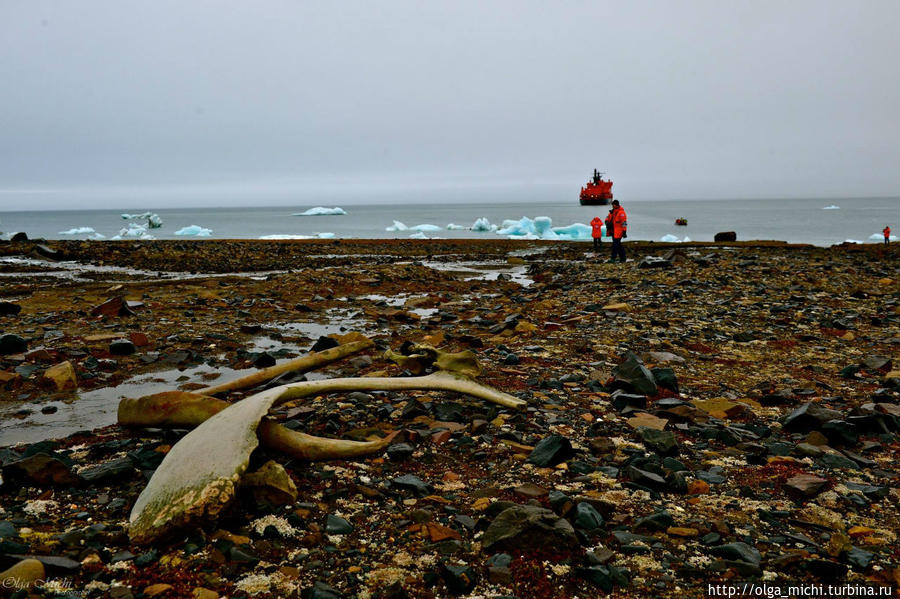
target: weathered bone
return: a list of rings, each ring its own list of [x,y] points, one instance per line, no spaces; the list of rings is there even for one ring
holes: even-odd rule
[[[273,406],[302,397],[336,392],[386,390],[441,390],[462,393],[515,409],[524,409],[526,402],[458,375],[444,371],[422,377],[398,378],[363,377],[300,382],[265,390],[232,405],[206,420],[172,447],[135,503],[130,515],[129,532],[133,542],[140,544],[150,542],[170,532],[193,524],[202,519],[216,517],[232,499],[241,476],[246,470],[251,453],[258,445],[257,429],[261,420]]]
[[[230,406],[228,402],[202,395],[184,392],[165,392],[136,399],[124,399],[119,403],[118,424],[125,426],[141,426],[196,427],[208,418]],[[397,433],[392,433],[384,438],[373,441],[361,441],[343,440],[314,436],[294,431],[265,418],[256,431],[260,439],[267,447],[287,454],[292,457],[311,461],[317,460],[343,459],[363,456],[378,452],[388,446]]]
[[[386,448],[393,440],[400,431],[395,431],[383,438],[372,441],[357,441],[319,437],[292,430],[268,419],[263,419],[256,432],[263,444],[270,448],[281,452],[295,458],[311,461],[317,461],[353,458],[376,453]]]
[[[146,427],[165,426],[178,426],[195,427],[229,406],[228,402],[201,394],[177,391],[159,393],[135,399],[126,398],[120,401],[117,414],[118,424],[125,426],[142,426]]]
[[[223,392],[254,387],[287,372],[298,371],[308,371],[350,355],[374,346],[374,341],[367,339],[363,341],[356,341],[347,343],[318,352],[314,352],[296,359],[260,370],[250,375],[232,381],[198,390],[205,395],[215,395]]]

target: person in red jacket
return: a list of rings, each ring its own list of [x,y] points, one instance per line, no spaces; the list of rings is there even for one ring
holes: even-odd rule
[[[883,228],[884,242],[885,244],[889,244],[890,240],[890,238],[891,230],[889,226],[885,226],[884,230]]]
[[[595,252],[599,251],[602,244],[602,234],[603,220],[601,220],[599,216],[595,216],[590,222],[592,229],[593,247]]]
[[[612,200],[613,207],[606,219],[607,234],[612,237],[612,253],[610,262],[615,262],[618,256],[622,263],[626,262],[626,256],[621,241],[623,238],[627,237],[627,216],[625,211],[620,205],[619,200]]]

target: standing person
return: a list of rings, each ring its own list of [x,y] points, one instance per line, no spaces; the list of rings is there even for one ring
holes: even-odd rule
[[[891,231],[889,225],[886,225],[882,232],[883,232],[884,240],[884,244],[889,244]]]
[[[606,219],[607,229],[608,235],[612,236],[612,254],[609,262],[615,262],[618,256],[623,263],[627,261],[621,240],[627,236],[627,216],[625,211],[620,205],[619,200],[613,200],[612,205],[613,207]]]
[[[595,216],[590,222],[592,229],[593,247],[595,252],[599,252],[602,244],[602,230],[603,222],[599,216]]]

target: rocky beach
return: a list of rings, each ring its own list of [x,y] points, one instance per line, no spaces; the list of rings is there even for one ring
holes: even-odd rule
[[[897,590],[900,580],[900,251],[896,245],[797,246],[780,243],[625,243],[630,263],[609,264],[583,243],[494,240],[127,241],[21,241],[0,242],[0,592],[14,597],[219,598],[231,597],[376,598],[470,598],[709,597],[713,583],[745,591],[744,582],[781,589],[806,584]],[[203,420],[288,385],[346,377],[402,381],[436,373],[471,379],[509,399],[508,405],[445,389],[328,390],[274,403],[260,428],[250,427],[249,459],[236,466],[231,493],[212,508],[159,524],[164,534],[136,533],[132,509],[167,455]],[[285,453],[265,430],[278,430],[365,443],[366,455],[333,459],[333,453]],[[216,406],[195,421],[159,418],[158,403],[124,420],[119,401],[167,393],[174,400]],[[248,387],[212,392],[213,387],[310,355],[322,357],[315,369],[288,370]],[[223,434],[222,449],[196,459],[227,458],[234,449]]]

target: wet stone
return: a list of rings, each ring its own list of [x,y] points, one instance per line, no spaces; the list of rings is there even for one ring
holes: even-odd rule
[[[581,502],[576,505],[573,524],[576,528],[587,531],[591,531],[602,527],[604,523],[603,518],[591,504],[585,502]]]
[[[312,587],[309,587],[303,590],[300,595],[301,599],[342,599],[342,595],[335,589],[326,583],[318,581],[314,583]]]
[[[6,334],[1,336],[0,337],[0,355],[18,354],[27,351],[28,345],[27,341],[20,336],[13,334]]]
[[[353,525],[345,519],[336,515],[328,514],[326,521],[326,525],[325,529],[328,534],[342,535],[351,533],[354,529]]]
[[[477,584],[478,578],[476,571],[471,566],[455,566],[447,564],[442,564],[440,570],[441,576],[451,594],[456,595],[463,595],[471,592]]]
[[[410,458],[415,451],[413,446],[407,443],[396,443],[389,446],[386,451],[388,459],[394,462],[401,462]]]
[[[136,347],[130,340],[120,339],[111,342],[108,349],[110,354],[120,356],[125,356],[133,354],[137,351]]]
[[[710,553],[715,556],[721,557],[732,560],[740,561],[757,566],[761,563],[761,556],[758,550],[743,542],[734,542],[711,548]]]
[[[489,525],[482,538],[482,544],[485,549],[503,549],[507,548],[515,550],[530,548],[540,549],[546,546],[555,546],[561,548],[578,546],[578,542],[571,524],[551,511],[546,509],[528,505],[515,505],[502,511]]]
[[[646,447],[657,454],[665,456],[677,454],[679,450],[678,442],[673,432],[667,431],[662,431],[646,427],[638,427],[637,432]]]
[[[539,467],[551,467],[565,461],[575,455],[570,441],[566,438],[559,435],[554,434],[546,437],[536,444],[527,461]]]
[[[417,495],[422,496],[428,495],[431,491],[431,486],[426,483],[415,475],[407,474],[395,478],[390,481],[391,485],[400,489],[410,491]]]

